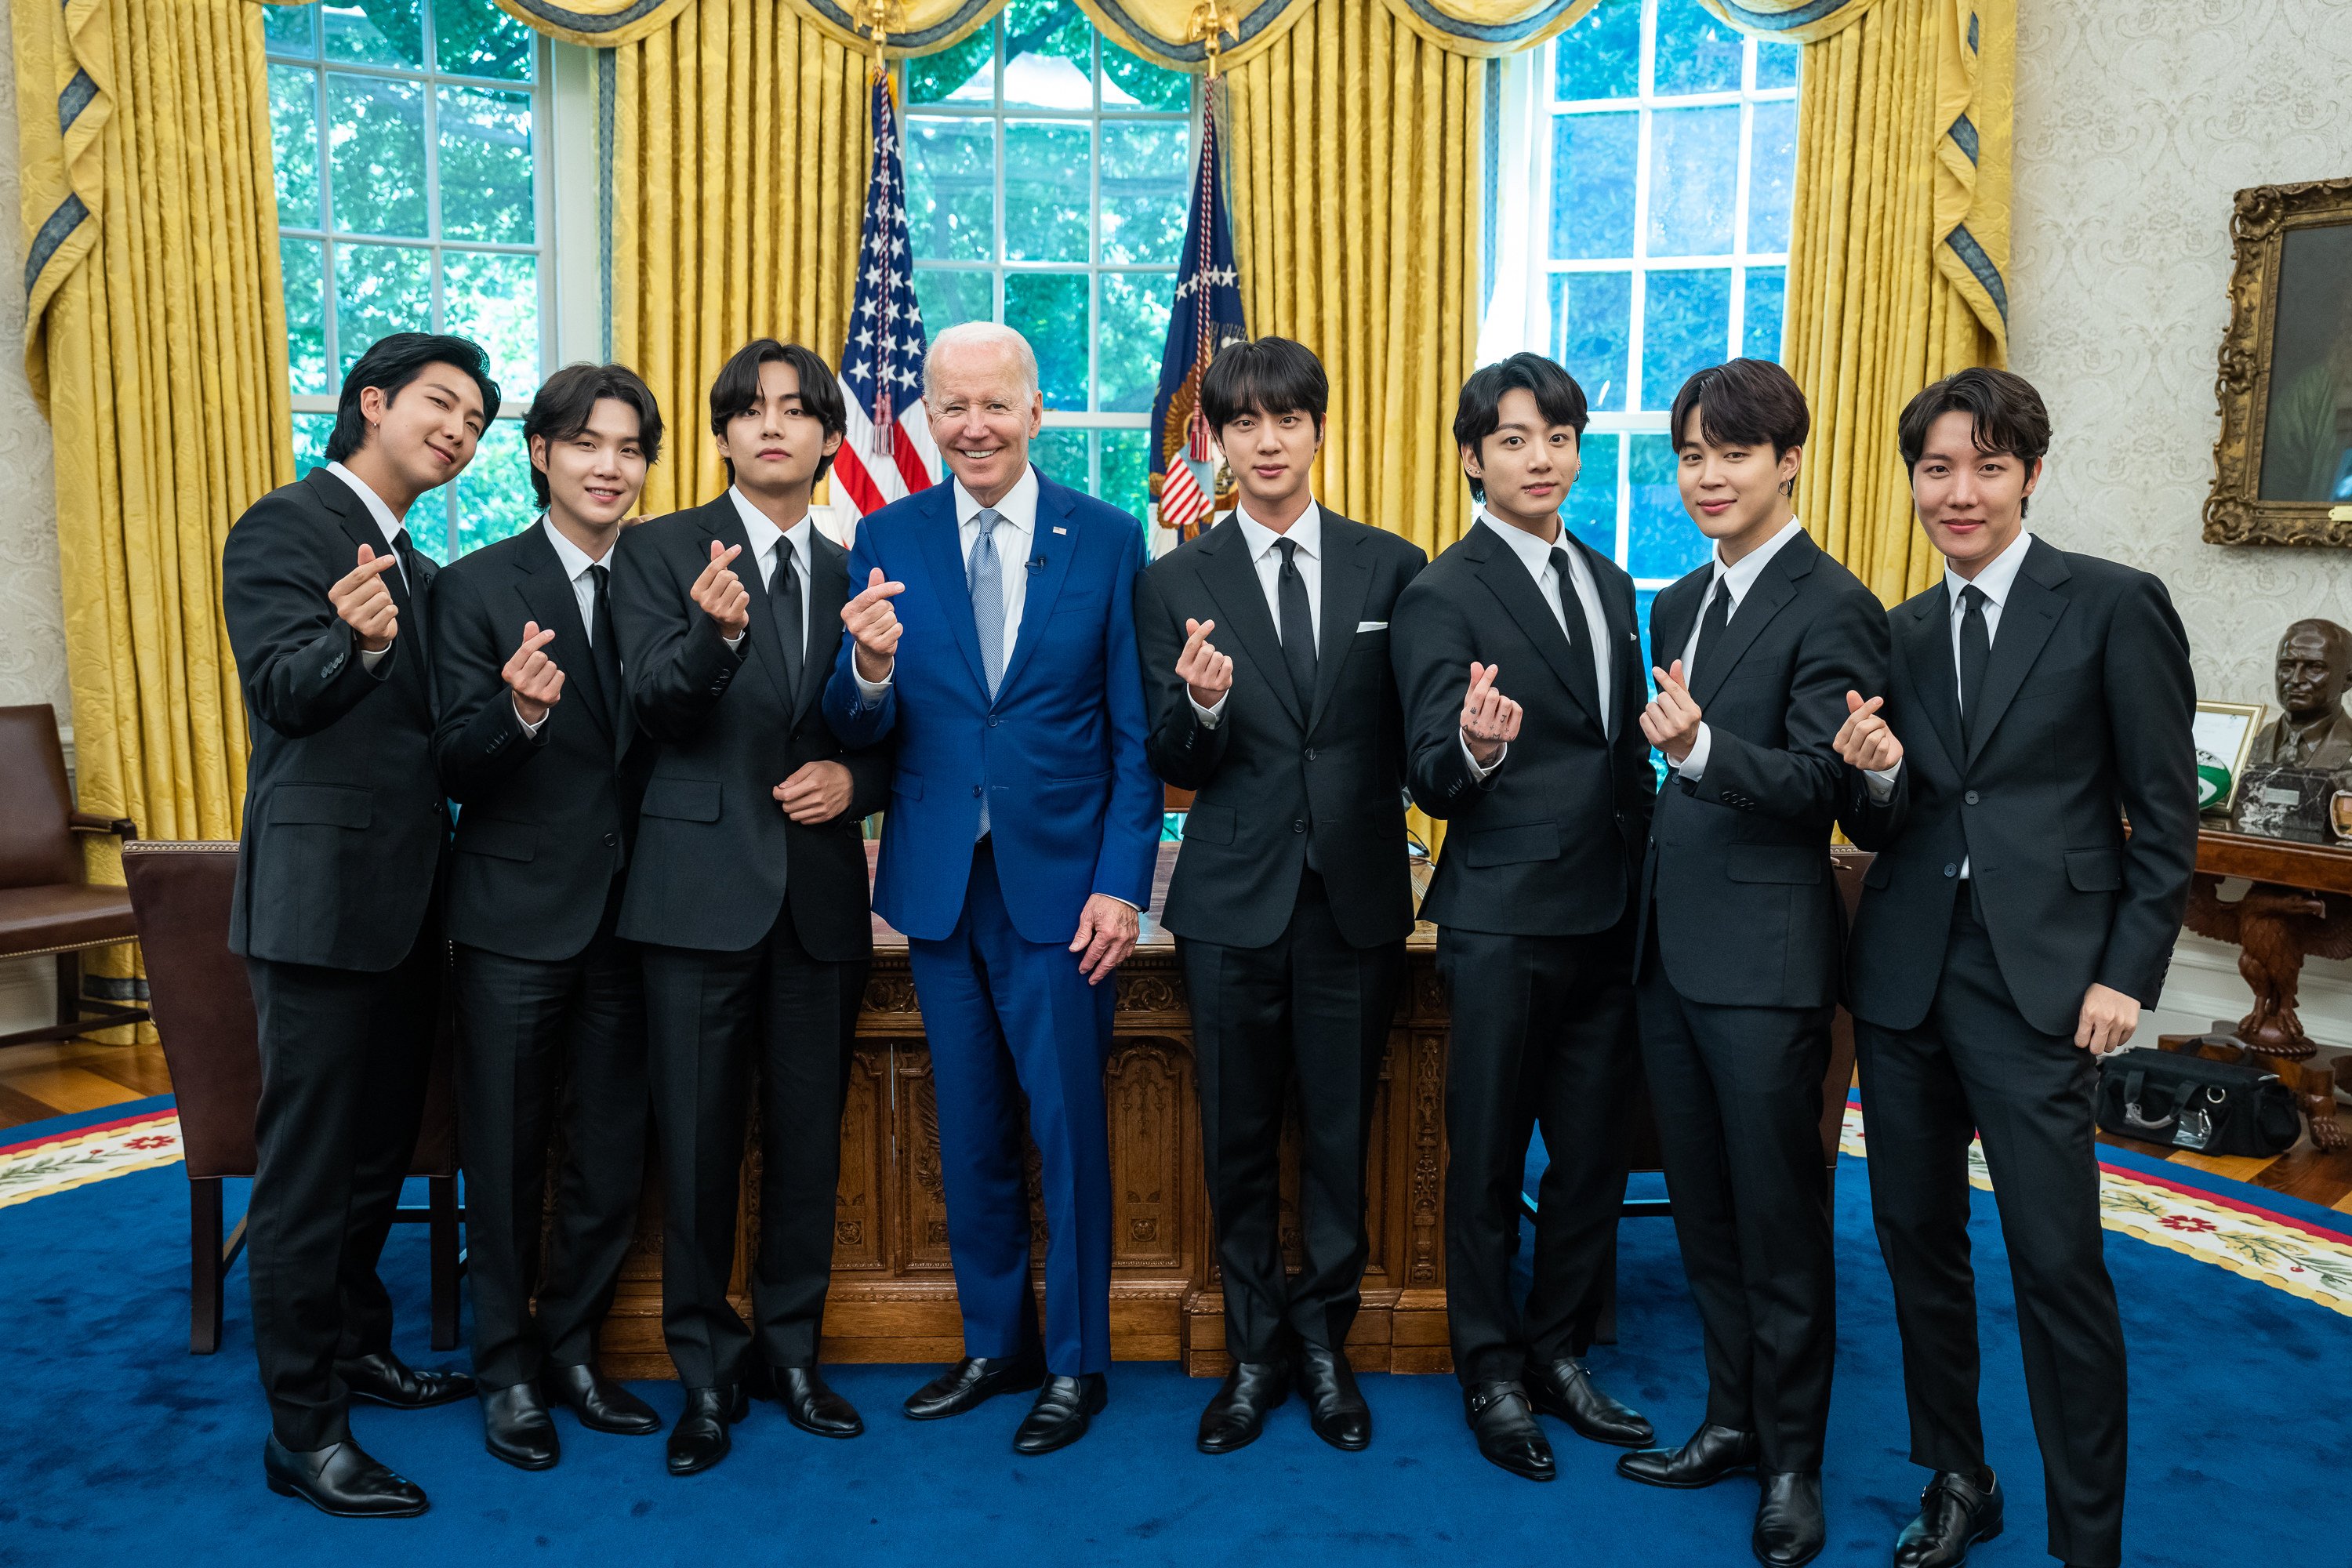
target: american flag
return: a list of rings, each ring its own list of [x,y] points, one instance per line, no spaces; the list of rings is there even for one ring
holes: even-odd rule
[[[905,184],[895,105],[887,77],[877,73],[872,78],[872,172],[864,218],[855,302],[840,363],[847,410],[846,433],[831,470],[861,516],[937,482],[940,462],[919,405],[926,338],[913,284]]]
[[[1221,177],[1213,100],[1204,109],[1202,139],[1183,255],[1178,277],[1152,418],[1151,492],[1158,501],[1158,521],[1182,540],[1196,536],[1213,510],[1212,499],[1203,491],[1192,465],[1213,460],[1213,435],[1198,410],[1199,382],[1214,353],[1227,342],[1246,336]]]

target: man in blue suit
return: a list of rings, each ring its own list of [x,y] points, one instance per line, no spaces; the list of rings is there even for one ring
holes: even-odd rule
[[[964,323],[933,339],[925,367],[925,409],[951,479],[866,518],[853,549],[845,639],[823,700],[825,717],[845,746],[860,748],[896,733],[896,764],[873,908],[905,936],[932,1057],[950,1243],[967,1355],[906,1402],[917,1420],[961,1415],[1001,1392],[1040,1391],[1013,1443],[1017,1452],[1041,1454],[1076,1441],[1107,1398],[1111,1215],[1102,1071],[1111,1033],[1114,969],[1134,948],[1157,855],[1161,793],[1146,760],[1146,714],[1130,599],[1143,552],[1138,520],[1042,477],[1027,461],[1043,411],[1034,353],[1019,334],[994,323]],[[1020,1110],[1024,1094],[1042,1162],[1047,1248],[1046,1330],[1041,1345],[1032,1302]]]

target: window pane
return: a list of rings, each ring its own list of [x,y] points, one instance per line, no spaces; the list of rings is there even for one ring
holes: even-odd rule
[[[396,331],[431,331],[431,251],[419,247],[339,243],[335,257],[338,364],[334,374],[338,384],[368,346],[384,335]]]
[[[1092,109],[1093,29],[1069,0],[1016,0],[1004,11],[1005,104],[1070,110]]]
[[[1734,91],[1741,86],[1742,38],[1736,30],[1706,11],[1698,0],[1658,0],[1653,91],[1657,95]]]
[[[1800,79],[1801,47],[1793,45],[1770,43],[1759,40],[1757,47],[1756,86],[1759,89],[1796,87]]]
[[[336,418],[332,413],[295,413],[292,417],[292,436],[297,475],[298,479],[314,468],[326,466],[326,453]]]
[[[1798,105],[1791,101],[1756,104],[1751,133],[1749,212],[1747,247],[1751,252],[1785,252],[1790,243]]]
[[[1632,253],[1639,114],[1630,112],[1560,115],[1554,121],[1552,219],[1550,254],[1559,259],[1585,259],[1626,257]]]
[[[1684,382],[1698,370],[1722,363],[1728,353],[1729,270],[1708,270],[1653,272],[1647,275],[1643,325],[1642,408],[1668,409]]]
[[[326,395],[336,389],[328,383],[325,328],[326,314],[322,241],[281,237],[280,247],[289,335],[290,389],[297,395]]]
[[[937,54],[907,59],[904,63],[906,97],[908,103],[992,101],[994,91],[994,26],[982,26],[958,44]]]
[[[917,300],[926,328],[928,340],[951,325],[968,321],[994,320],[992,276],[985,271],[919,268],[914,276]]]
[[[1106,263],[1175,262],[1181,252],[1188,214],[1191,172],[1188,166],[1188,126],[1181,121],[1107,125],[1102,129],[1101,208],[1101,260]]]
[[[457,555],[521,531],[534,521],[539,510],[530,479],[530,463],[520,421],[500,419],[483,435],[472,461],[456,480]]]
[[[424,63],[420,0],[331,0],[320,6],[325,35],[325,51],[327,58],[422,69]]]
[[[1047,408],[1083,412],[1087,408],[1087,346],[1091,336],[1088,276],[1082,273],[1011,273],[1004,279],[1004,321],[1030,341],[1040,362],[1041,387]]]
[[[272,65],[268,68],[273,152],[281,226],[313,229],[323,226],[318,175],[319,127],[317,118],[318,73],[306,68]]]
[[[499,9],[490,0],[434,0],[436,54],[440,70],[453,74],[520,81],[532,80],[534,51],[530,31]]]
[[[1785,272],[1783,268],[1748,268],[1746,279],[1741,347],[1743,355],[1778,362],[1781,357],[1785,308]]]
[[[1098,410],[1108,412],[1150,412],[1154,399],[1160,362],[1165,348],[1175,281],[1174,273],[1108,273],[1099,274],[1102,309],[1097,352]]]
[[[1559,37],[1556,52],[1555,98],[1561,100],[1635,97],[1638,90],[1642,0],[1603,0],[1600,5]]]
[[[407,82],[332,74],[328,77],[333,216],[338,232],[425,237],[427,231],[425,201],[425,147],[422,89]]]
[[[1163,68],[1135,57],[1105,38],[1101,42],[1101,103],[1105,110],[1189,111],[1191,105],[1191,75]]]
[[[1149,432],[1142,430],[1108,430],[1098,433],[1100,477],[1097,492],[1097,498],[1140,520],[1149,507]]]
[[[538,259],[535,256],[450,250],[443,253],[445,330],[475,340],[489,353],[493,378],[499,383],[502,395],[520,405],[535,391],[540,376]]]
[[[1009,260],[1087,262],[1089,258],[1091,131],[1084,124],[1008,121],[1005,124],[1004,201],[1005,258]]]
[[[1045,475],[1072,488],[1092,492],[1088,457],[1088,432],[1081,429],[1054,428],[1041,430],[1031,443],[1031,459]]]
[[[1655,256],[1726,255],[1732,249],[1740,109],[1730,106],[1659,111],[1653,116],[1649,196],[1649,252]]]
[[[318,6],[271,5],[264,7],[266,47],[269,53],[315,58],[317,51],[316,19],[321,8]]]
[[[1676,477],[1677,460],[1667,435],[1628,436],[1631,489],[1628,571],[1638,579],[1675,579],[1706,562],[1710,545],[1682,508]]]
[[[529,93],[439,88],[437,180],[443,237],[528,245],[535,238],[531,100]]]
[[[1581,439],[1582,466],[1563,509],[1563,521],[1568,529],[1604,557],[1615,560],[1618,480],[1622,458],[1622,437],[1588,432]]]
[[[910,242],[916,258],[957,260],[989,260],[994,255],[994,125],[988,120],[918,119],[910,120],[907,165]]]
[[[1591,409],[1628,407],[1628,362],[1631,314],[1631,274],[1626,272],[1554,274],[1550,279],[1550,312],[1553,328],[1552,356],[1568,368],[1583,390]]]

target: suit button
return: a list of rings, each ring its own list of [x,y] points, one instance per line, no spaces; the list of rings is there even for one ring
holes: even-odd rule
[[[607,832],[604,837],[603,841],[605,847],[616,847],[618,842],[617,833]]]
[[[1316,748],[1308,747],[1304,750],[1304,757],[1307,762],[1316,761],[1317,753]]]
[[[1965,793],[1964,797],[1965,804],[1971,805],[1979,804],[1979,793],[1973,790],[1969,790]]]
[[[1307,831],[1308,824],[1303,819],[1294,820],[1293,829],[1295,833],[1303,834]]]
[[[1943,868],[1943,875],[1947,878],[1956,878],[1958,872],[1958,867],[1957,863],[1948,863]]]
[[[973,785],[971,792],[972,795],[976,798],[981,797],[982,794],[982,787],[979,785]]]
[[[987,722],[987,726],[992,728],[999,726],[999,717],[992,714],[988,718]]]

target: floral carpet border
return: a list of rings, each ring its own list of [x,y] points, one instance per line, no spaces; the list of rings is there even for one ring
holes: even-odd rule
[[[23,1142],[0,1145],[0,1207],[10,1206],[128,1173],[178,1163],[184,1157],[181,1132],[175,1111],[167,1110],[82,1127]]]

